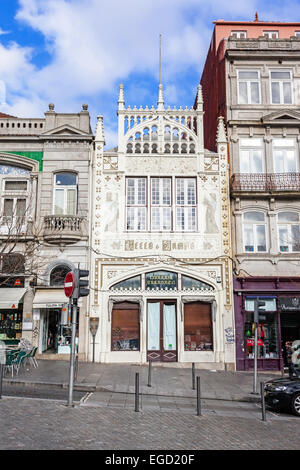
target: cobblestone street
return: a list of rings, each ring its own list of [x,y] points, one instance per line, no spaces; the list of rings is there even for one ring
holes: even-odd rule
[[[109,406],[98,400],[98,405],[92,400],[83,401],[81,405],[69,408],[64,401],[10,397],[4,396],[0,402],[0,450],[152,450],[300,450],[299,418],[288,415],[280,415],[269,413],[266,423],[261,420],[260,410],[257,404],[225,404],[215,401],[204,401],[201,418],[196,416],[188,402],[187,409],[170,406],[164,397],[165,407],[146,406],[139,412],[134,412],[134,401],[131,395],[131,407],[126,407],[116,401],[124,399],[115,394]]]

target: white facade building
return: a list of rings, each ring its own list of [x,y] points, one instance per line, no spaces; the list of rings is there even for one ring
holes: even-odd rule
[[[94,359],[98,362],[120,362],[145,363],[150,360],[159,362],[196,363],[204,368],[231,369],[235,368],[234,325],[232,302],[232,277],[231,266],[227,142],[223,121],[219,118],[217,139],[218,153],[206,151],[203,145],[203,103],[201,89],[199,85],[196,108],[165,108],[162,85],[160,83],[157,108],[125,108],[124,91],[121,84],[118,105],[118,148],[104,152],[105,141],[102,116],[98,117],[93,166],[93,190],[92,241],[90,315],[99,319],[99,326],[95,339]],[[92,337],[90,335],[89,360],[93,356]]]

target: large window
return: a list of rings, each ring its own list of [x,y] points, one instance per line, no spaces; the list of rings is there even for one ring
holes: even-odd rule
[[[191,232],[196,231],[197,223],[197,217],[196,178],[175,178],[173,187],[171,177],[152,177],[148,186],[146,177],[126,178],[126,229],[129,231],[146,231],[148,226],[153,231],[187,231]],[[147,197],[148,188],[150,185],[149,197]],[[149,212],[148,211],[148,200],[150,201]]]
[[[290,173],[297,172],[298,166],[298,153],[296,150],[296,144],[294,139],[284,138],[279,139],[273,139],[273,148],[274,170],[275,173]]]
[[[279,248],[280,252],[300,252],[300,232],[299,213],[295,212],[279,212],[278,215],[278,232]]]
[[[151,178],[151,229],[154,231],[169,231],[172,229],[171,204],[172,206],[171,185],[171,178]]]
[[[254,211],[244,212],[243,219],[243,229],[244,251],[247,252],[266,252],[267,248],[266,243],[266,238],[265,215],[263,212]]]
[[[127,178],[126,183],[126,206],[127,204],[126,213],[126,224],[127,230],[132,231],[142,231],[146,230],[147,226],[147,204],[146,189],[147,187],[146,182],[146,178]]]
[[[177,178],[176,181],[176,230],[181,231],[190,231],[192,232],[196,230],[196,209],[197,205],[196,198],[196,178]]]
[[[292,72],[289,70],[282,69],[280,70],[276,70],[270,71],[271,91],[271,104],[292,104],[293,99],[292,96]]]
[[[249,70],[238,70],[238,100],[239,104],[260,104],[260,78],[259,71]]]
[[[263,31],[263,36],[270,39],[277,39],[279,36],[279,32],[277,31]]]
[[[235,30],[231,31],[231,37],[239,39],[246,39],[247,37],[247,31],[244,31]]]
[[[62,172],[60,173],[56,173],[54,177],[55,178],[54,197],[54,215],[76,215],[77,211],[77,175],[74,173]]]
[[[247,139],[240,139],[240,173],[261,173],[264,171],[263,158],[264,153],[263,150],[263,143],[262,139],[256,138]]]
[[[112,351],[136,351],[140,349],[140,320],[139,322],[140,310],[138,303],[123,302],[121,303],[116,303],[112,311],[112,325],[111,348]]]
[[[185,351],[209,351],[213,350],[213,330],[212,325],[211,304],[199,302],[192,302],[190,303],[186,303],[184,307],[184,347]]]
[[[0,165],[0,192],[1,196],[0,209],[0,223],[2,232],[18,231],[22,232],[25,230],[26,214],[29,209],[29,179],[30,171],[17,167],[9,165]]]

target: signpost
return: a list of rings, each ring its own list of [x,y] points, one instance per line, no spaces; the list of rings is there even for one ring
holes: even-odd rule
[[[64,284],[64,288],[65,294],[70,300],[70,310],[72,310],[72,327],[71,348],[70,361],[69,384],[69,389],[68,406],[73,406],[73,395],[74,373],[75,345],[76,326],[77,314],[77,308],[78,298],[89,295],[89,288],[85,288],[89,285],[88,280],[81,280],[81,277],[88,277],[89,271],[85,270],[75,269],[74,272],[70,272],[66,275]]]
[[[253,390],[252,394],[257,394],[257,367],[258,345],[258,328],[260,308],[266,305],[266,302],[261,300],[260,300],[258,296],[254,301],[254,320],[255,328],[254,349],[254,371]]]

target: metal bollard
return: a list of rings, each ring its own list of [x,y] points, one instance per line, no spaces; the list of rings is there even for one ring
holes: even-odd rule
[[[139,412],[139,373],[136,373],[135,376],[135,412]]]
[[[264,382],[260,382],[261,400],[262,418],[263,421],[266,421],[266,409],[265,404],[264,387]]]
[[[149,360],[148,376],[148,387],[151,387],[151,380],[152,376],[151,378],[152,370],[152,360]]]
[[[201,377],[197,376],[197,416],[201,416],[201,397],[200,382],[200,378]]]
[[[192,363],[192,389],[195,390],[195,363]]]

